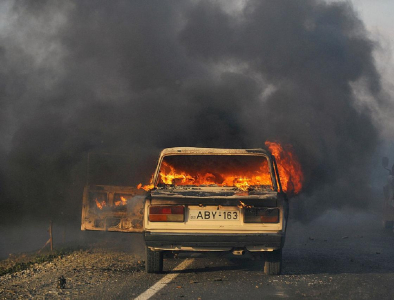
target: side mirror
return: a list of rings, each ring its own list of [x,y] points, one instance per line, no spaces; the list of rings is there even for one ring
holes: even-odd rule
[[[388,157],[383,157],[382,160],[382,164],[383,168],[387,169],[388,165],[389,165],[389,161]]]

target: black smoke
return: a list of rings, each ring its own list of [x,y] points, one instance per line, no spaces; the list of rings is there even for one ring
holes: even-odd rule
[[[240,8],[227,1],[4,1],[2,9],[6,11],[0,38],[0,132],[3,137],[0,152],[0,213],[4,223],[18,215],[79,221],[87,153],[91,151],[131,154],[142,182],[149,179],[157,155],[162,148],[177,146],[228,147],[263,147],[266,139],[293,145],[305,172],[305,188],[298,200],[306,205],[302,215],[310,215],[345,206],[364,208],[368,206],[369,194],[368,182],[372,156],[378,143],[379,132],[371,113],[355,96],[353,84],[361,82],[378,106],[381,91],[380,80],[373,58],[374,45],[352,6],[347,2],[328,3],[315,0],[289,1],[249,1]]]

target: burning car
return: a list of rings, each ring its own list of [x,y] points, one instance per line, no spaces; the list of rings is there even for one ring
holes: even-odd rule
[[[282,257],[282,249],[284,244],[288,214],[288,200],[286,192],[296,195],[301,189],[303,177],[300,166],[290,151],[287,155],[279,144],[265,142],[270,151],[262,149],[226,149],[181,147],[164,149],[161,153],[150,185],[144,186],[140,184],[138,188],[100,185],[89,185],[85,187],[82,214],[82,230],[98,230],[132,232],[143,232],[146,244],[146,272],[151,273],[161,272],[163,268],[163,254],[167,251],[175,252],[182,251],[227,251],[239,255],[248,252],[264,261],[263,267],[266,274],[277,274],[281,273]],[[146,194],[140,194],[144,189]]]
[[[163,267],[163,252],[168,251],[231,251],[235,254],[241,254],[247,251],[257,255],[264,254],[264,271],[268,274],[279,274],[281,270],[282,256],[282,248],[284,244],[288,211],[288,199],[282,188],[275,158],[265,149],[221,149],[199,148],[171,148],[162,150],[151,186],[144,187],[151,190],[145,202],[144,231],[146,246],[146,272],[161,272]]]

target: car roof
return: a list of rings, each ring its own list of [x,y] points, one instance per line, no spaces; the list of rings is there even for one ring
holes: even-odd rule
[[[161,151],[161,156],[185,154],[190,155],[194,154],[199,155],[251,155],[255,154],[259,155],[270,156],[270,153],[266,150],[261,148],[249,149],[233,149],[211,148],[185,147],[174,147],[172,148],[167,148]]]

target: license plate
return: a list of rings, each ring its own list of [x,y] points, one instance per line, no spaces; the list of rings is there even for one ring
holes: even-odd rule
[[[210,221],[234,221],[239,220],[239,211],[219,210],[196,210],[193,209],[189,210],[189,220],[192,221],[205,221],[203,220]]]

